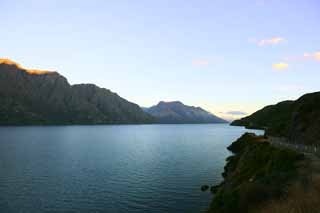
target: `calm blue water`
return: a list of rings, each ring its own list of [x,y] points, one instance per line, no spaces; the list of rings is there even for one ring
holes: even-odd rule
[[[200,186],[204,184],[216,184],[222,180],[221,175],[225,162],[225,158],[230,154],[225,148],[247,130],[241,127],[232,127],[225,124],[208,124],[206,125],[136,125],[102,126],[70,126],[48,127],[0,127],[0,212],[10,213],[65,212],[181,212],[199,212],[204,210],[208,207],[211,197],[210,192],[200,192]],[[262,132],[250,130],[252,132]]]

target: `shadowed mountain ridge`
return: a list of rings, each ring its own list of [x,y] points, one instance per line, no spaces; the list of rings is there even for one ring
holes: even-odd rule
[[[65,77],[56,72],[27,69],[16,63],[7,59],[0,59],[0,125],[51,124],[119,124],[144,123],[153,122],[153,117],[142,111],[139,106],[124,99],[107,89],[101,88],[93,84],[82,84],[70,85]]]

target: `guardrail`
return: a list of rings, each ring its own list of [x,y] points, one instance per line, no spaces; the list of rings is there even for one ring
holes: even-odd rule
[[[307,145],[291,143],[287,139],[283,138],[273,137],[268,137],[270,143],[276,146],[280,146],[285,147],[301,152],[305,153],[309,153],[316,154],[316,155],[320,156],[320,146],[312,145]]]

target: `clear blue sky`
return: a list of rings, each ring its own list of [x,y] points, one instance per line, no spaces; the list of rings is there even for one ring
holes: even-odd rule
[[[59,0],[0,0],[0,18],[1,22],[0,41],[0,57],[9,58],[28,68],[56,70],[68,78],[70,83],[93,83],[112,90],[125,98],[142,106],[150,106],[161,100],[169,101],[178,100],[190,105],[200,106],[216,114],[227,117],[226,111],[242,111],[250,113],[266,105],[286,99],[295,99],[304,93],[320,90],[320,24],[320,1],[316,0],[192,0],[103,0],[99,1]]]

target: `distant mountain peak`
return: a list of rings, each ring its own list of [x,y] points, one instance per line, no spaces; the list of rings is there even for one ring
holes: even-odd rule
[[[161,101],[156,105],[183,105],[183,103],[179,101]]]
[[[26,72],[29,74],[36,75],[55,74],[58,72],[55,71],[41,70],[35,69],[31,69],[25,68],[19,64],[9,59],[5,58],[0,58],[0,64],[4,64],[14,66],[17,68]]]
[[[201,108],[192,106],[185,105],[179,101],[172,101],[166,102],[161,100],[158,104],[149,108],[144,108],[144,110],[156,118],[157,118],[159,123],[225,123],[226,121]]]

